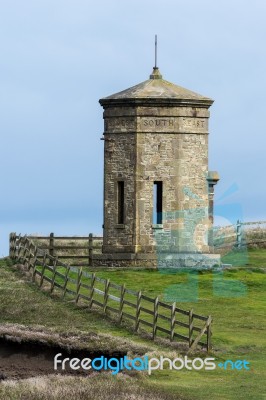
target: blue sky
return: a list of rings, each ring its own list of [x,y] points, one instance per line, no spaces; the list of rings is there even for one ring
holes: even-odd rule
[[[147,79],[154,65],[154,35],[158,34],[158,64],[165,79],[214,99],[215,103],[211,108],[209,147],[209,168],[219,172],[221,179],[216,189],[216,213],[233,222],[238,218],[249,220],[266,219],[265,203],[266,189],[263,179],[266,165],[265,148],[265,135],[266,51],[265,47],[266,29],[266,2],[262,0],[227,0],[221,1],[199,0],[111,0],[32,0],[0,2],[0,126],[1,148],[0,167],[1,185],[0,208],[0,256],[7,254],[9,232],[30,233],[82,234],[101,233],[102,218],[103,144],[100,140],[103,130],[102,110],[98,102],[100,98],[127,88]]]

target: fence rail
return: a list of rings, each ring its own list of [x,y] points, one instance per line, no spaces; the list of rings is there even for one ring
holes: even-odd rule
[[[152,340],[160,335],[172,341],[179,339],[186,341],[191,352],[198,345],[205,347],[209,351],[211,347],[211,326],[212,320],[211,316],[204,316],[196,314],[192,310],[188,311],[178,308],[175,303],[169,304],[162,302],[158,297],[152,298],[139,291],[128,289],[124,285],[120,285],[99,277],[94,273],[84,271],[82,267],[74,268],[58,259],[60,258],[52,255],[36,246],[31,237],[25,237],[17,236],[16,233],[10,233],[10,257],[14,260],[25,265],[32,274],[32,279],[41,287],[45,282],[50,285],[51,293],[56,289],[61,291],[62,297],[69,296],[77,303],[85,303],[89,309],[96,306],[107,314],[115,314],[119,323],[126,319],[133,322],[134,332],[144,331],[150,333]]]
[[[102,253],[102,246],[103,238],[99,236],[95,236],[91,233],[87,236],[56,236],[51,232],[49,236],[31,235],[27,236],[38,248],[38,249],[48,253],[52,257],[56,257],[60,260],[64,260],[69,266],[93,266],[94,262],[94,256]],[[261,246],[266,248],[266,221],[246,222],[237,221],[236,224],[225,226],[215,226],[212,230],[212,247],[216,253],[223,253],[224,250],[233,249],[240,249],[244,247]]]
[[[30,235],[27,237],[39,248],[39,252],[43,251],[47,253],[52,257],[56,257],[60,260],[65,260],[68,265],[73,266],[93,266],[93,255],[102,253],[102,242],[103,238],[98,236],[93,236],[92,232],[87,236],[55,236],[54,233],[50,233],[50,236]]]
[[[242,222],[238,220],[235,225],[219,226],[213,227],[213,235],[212,233],[213,246],[216,252],[223,251],[223,249],[231,248],[240,249],[247,246],[249,247],[256,246],[266,246],[266,221],[246,222]]]

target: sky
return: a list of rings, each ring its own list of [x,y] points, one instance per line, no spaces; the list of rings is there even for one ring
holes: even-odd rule
[[[214,99],[209,126],[209,169],[218,171],[221,179],[215,189],[215,223],[235,223],[237,219],[248,221],[266,220],[264,175],[266,168],[265,145],[266,39],[266,2],[262,0],[200,0],[97,0],[0,0],[0,131],[1,145],[0,168],[0,257],[8,254],[8,237],[10,232],[67,235],[101,234],[103,219],[103,143],[100,139],[103,132],[102,108],[97,101],[101,98],[123,90],[148,79],[154,65],[154,35],[158,34],[158,65],[164,79]]]

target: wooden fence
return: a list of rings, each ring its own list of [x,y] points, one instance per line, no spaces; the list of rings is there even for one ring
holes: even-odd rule
[[[31,237],[25,237],[17,236],[16,233],[10,233],[10,257],[17,262],[24,264],[32,274],[32,278],[41,287],[45,281],[50,285],[51,293],[56,289],[61,291],[62,297],[70,296],[78,303],[86,304],[89,309],[95,306],[101,309],[104,313],[115,315],[120,324],[123,320],[132,321],[135,332],[144,331],[149,333],[152,340],[159,335],[172,341],[176,339],[186,341],[191,352],[198,345],[205,346],[209,352],[211,345],[211,326],[212,320],[211,316],[203,316],[196,313],[178,308],[175,303],[169,304],[162,302],[158,297],[154,298],[145,295],[140,291],[135,291],[114,283],[109,280],[98,277],[95,273],[91,273],[80,268],[74,268],[60,261],[57,257],[53,256],[43,249],[38,248],[33,242]]]
[[[241,249],[245,247],[260,246],[266,247],[266,221],[246,222],[242,222],[238,220],[235,225],[221,226],[217,226],[213,228],[213,246],[216,252],[221,252],[225,249],[232,248],[237,249]]]
[[[48,236],[39,236],[29,235],[28,238],[37,246],[39,250],[43,250],[48,253],[52,257],[56,257],[60,260],[64,260],[68,265],[73,266],[93,266],[93,255],[102,253],[102,237],[95,236],[91,233],[87,236],[55,236],[53,232]]]
[[[55,236],[53,232],[48,236],[27,236],[38,248],[43,250],[48,253],[50,257],[55,257],[66,262],[69,266],[93,266],[93,260],[95,255],[102,253],[102,245],[103,237],[95,236],[91,233],[87,236]],[[236,225],[222,226],[214,227],[212,233],[213,248],[215,253],[222,253],[230,249],[241,249],[247,246],[262,246],[266,247],[266,221],[246,222],[237,221]]]

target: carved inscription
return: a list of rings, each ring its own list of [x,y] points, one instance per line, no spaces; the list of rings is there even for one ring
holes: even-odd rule
[[[173,127],[174,125],[174,119],[167,119],[160,118],[156,119],[143,119],[143,123],[144,127]]]
[[[115,131],[119,131],[124,132],[130,130],[134,130],[135,126],[135,120],[132,118],[109,118],[105,120],[105,131],[111,131],[109,130]]]
[[[197,128],[202,129],[206,128],[205,120],[204,119],[194,118],[182,118],[182,124],[184,128]]]
[[[172,132],[176,130],[177,126],[177,122],[175,118],[160,117],[156,118],[152,117],[145,117],[140,119],[140,129],[145,132],[151,132],[155,131],[160,132],[168,132],[168,131]]]
[[[197,118],[192,118],[178,117],[174,118],[160,117],[155,118],[149,117],[141,118],[140,123],[140,129],[145,132],[172,132],[174,133],[183,132],[197,131],[201,132],[207,129],[207,124],[205,119]]]
[[[133,132],[137,130],[145,132],[183,132],[197,131],[201,132],[207,130],[207,120],[203,118],[170,117],[142,117],[138,118],[126,117],[115,117],[111,118],[105,118],[105,131],[114,132]]]

